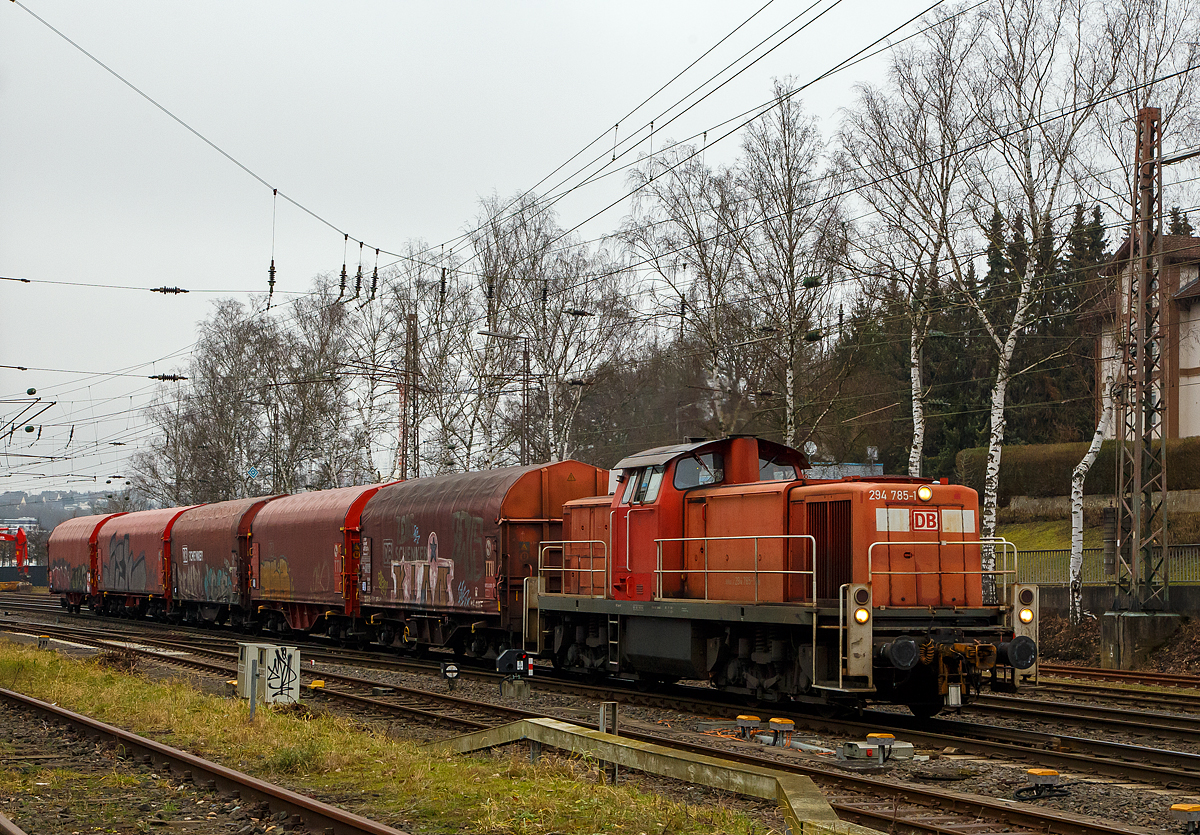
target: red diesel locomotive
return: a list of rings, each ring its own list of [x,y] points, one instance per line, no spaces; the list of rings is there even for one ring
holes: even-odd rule
[[[806,479],[802,452],[751,436],[655,448],[623,460],[610,472],[576,461],[440,476],[397,483],[71,520],[56,528],[50,539],[51,590],[70,608],[193,622],[214,622],[273,633],[306,632],[409,650],[436,647],[483,659],[518,645],[569,670],[642,681],[705,680],[720,689],[759,699],[855,706],[869,700],[905,704],[920,715],[967,702],[986,680],[1009,687],[1036,677],[1037,587],[1015,583],[1016,552],[1008,542],[979,540],[977,493],[965,487],[909,477]],[[996,571],[983,570],[985,549],[995,554]]]

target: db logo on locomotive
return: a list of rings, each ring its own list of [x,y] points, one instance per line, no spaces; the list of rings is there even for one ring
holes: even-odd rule
[[[912,531],[937,531],[939,528],[938,510],[912,510],[911,527]]]

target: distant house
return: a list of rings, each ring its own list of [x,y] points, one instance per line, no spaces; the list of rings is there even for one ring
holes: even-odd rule
[[[1200,237],[1170,235],[1163,238],[1164,264],[1160,273],[1166,285],[1171,302],[1166,312],[1167,346],[1164,369],[1169,398],[1168,412],[1166,416],[1166,438],[1200,436]],[[1131,267],[1136,269],[1137,261],[1130,262],[1130,242],[1128,238],[1100,272],[1100,277],[1108,279],[1109,290],[1093,313],[1097,338],[1096,364],[1097,414],[1099,413],[1102,383],[1110,374],[1118,382],[1125,377],[1121,363],[1121,315],[1125,306]],[[1115,437],[1116,425],[1110,427],[1109,437]]]

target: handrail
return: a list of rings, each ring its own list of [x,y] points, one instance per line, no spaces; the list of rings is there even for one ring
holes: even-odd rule
[[[815,605],[817,590],[816,557],[816,541],[814,536],[807,534],[764,534],[758,535],[687,537],[656,539],[657,558],[656,571],[656,598],[664,600],[663,587],[663,578],[665,574],[681,574],[704,573],[704,600],[709,600],[708,574],[747,574],[745,569],[710,569],[708,563],[710,551],[708,543],[713,540],[721,541],[754,540],[754,565],[753,572],[755,583],[754,601],[759,602],[759,575],[765,575],[810,576],[812,585],[811,604]],[[808,540],[812,545],[812,568],[808,570],[794,569],[759,569],[759,539],[800,540]],[[674,542],[704,542],[704,569],[690,569],[684,568],[667,570],[663,568],[663,544]]]
[[[611,560],[607,559],[605,561],[606,570],[605,581],[605,597],[607,597],[610,590],[613,586],[612,569]],[[608,535],[610,542],[614,532],[613,522],[615,514],[615,510],[610,510],[608,522]],[[628,562],[628,548],[626,551]]]
[[[877,574],[887,576],[923,576],[934,575],[969,576],[973,575],[988,576],[1012,575],[1014,582],[1017,577],[1017,567],[1018,551],[1014,543],[1002,537],[993,537],[979,540],[946,540],[874,541],[868,547],[868,582],[873,582],[873,577]],[[873,567],[873,557],[876,546],[935,546],[939,547],[952,545],[975,546],[993,548],[999,546],[1007,564],[1007,558],[1011,555],[1012,567],[1003,569],[957,570],[922,571],[876,571]],[[1006,592],[1004,605],[1009,605]]]
[[[846,590],[850,584],[845,583],[840,585],[838,599],[838,690],[844,690],[844,681],[845,659],[844,652],[845,618],[845,596]],[[815,640],[814,642],[814,672],[815,668]]]
[[[602,540],[562,540],[560,541],[542,541],[539,548],[538,571],[539,576],[556,571],[561,572],[564,586],[566,573],[569,571],[581,574],[588,573],[589,587],[594,592],[589,595],[581,594],[577,596],[607,597],[608,557],[608,544]],[[565,547],[569,545],[584,545],[589,545],[588,560],[593,561],[598,558],[603,560],[602,568],[568,568],[565,563],[566,558]],[[563,566],[546,566],[545,561],[546,552],[556,550],[563,553]],[[595,586],[593,575],[598,572],[605,574],[605,584],[600,586],[600,594],[594,594]],[[595,552],[595,545],[603,546],[599,556]],[[560,594],[567,594],[563,590]]]

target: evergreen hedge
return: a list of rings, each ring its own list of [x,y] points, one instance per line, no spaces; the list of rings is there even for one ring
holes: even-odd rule
[[[1088,449],[1089,443],[1005,446],[1002,451],[999,484],[999,499],[1002,504],[1014,496],[1049,497],[1070,495],[1072,472]],[[1200,489],[1200,436],[1169,441],[1167,449],[1167,464],[1168,490]],[[1084,494],[1115,494],[1115,441],[1105,441],[1084,482]],[[977,490],[982,498],[987,455],[987,447],[961,450],[956,457],[956,472],[962,483]]]

